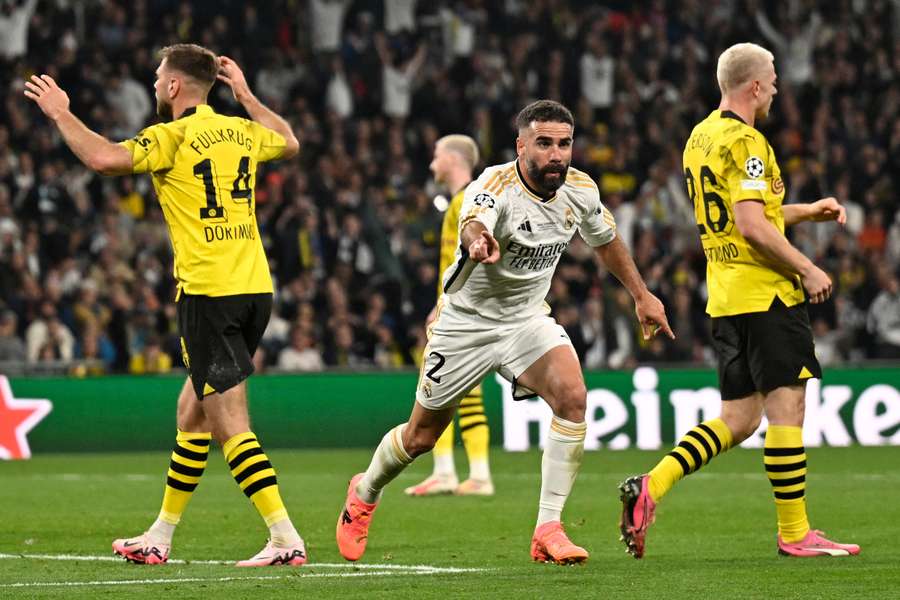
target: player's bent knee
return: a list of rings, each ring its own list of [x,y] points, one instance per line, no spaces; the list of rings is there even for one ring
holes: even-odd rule
[[[403,442],[404,444],[404,449],[410,457],[414,458],[432,450],[439,436],[434,435],[431,430],[421,429],[404,436]]]
[[[583,422],[586,410],[586,397],[587,391],[583,382],[567,383],[557,391],[555,401],[556,407],[555,411],[558,417],[575,422]]]
[[[761,423],[761,415],[745,416],[744,418],[736,420],[732,422],[726,422],[731,430],[733,438],[733,444],[736,445],[742,442],[751,436],[759,427]]]

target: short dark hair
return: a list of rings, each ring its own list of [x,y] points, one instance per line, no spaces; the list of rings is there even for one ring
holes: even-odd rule
[[[544,122],[558,122],[570,124],[574,129],[574,118],[570,110],[561,103],[551,100],[538,100],[528,105],[520,111],[516,118],[516,128],[520,130],[528,128],[533,121]]]
[[[176,44],[162,48],[159,52],[160,59],[166,61],[166,67],[180,72],[194,79],[208,90],[215,83],[219,69],[219,64],[216,55],[207,48],[194,44]]]

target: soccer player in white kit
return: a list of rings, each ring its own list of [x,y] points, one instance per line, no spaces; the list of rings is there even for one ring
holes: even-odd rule
[[[564,329],[550,317],[546,298],[557,262],[576,231],[591,245],[607,267],[632,294],[645,339],[661,331],[673,338],[662,303],[646,287],[625,245],[616,235],[614,218],[600,201],[599,190],[590,177],[570,166],[574,127],[572,112],[556,101],[540,100],[525,107],[517,116],[517,161],[488,168],[467,187],[460,218],[460,245],[455,263],[443,274],[444,294],[430,332],[410,420],[392,429],[382,439],[367,470],[353,477],[336,527],[340,553],[348,560],[358,560],[365,551],[369,525],[383,488],[416,457],[430,450],[455,413],[459,400],[490,371],[497,371],[513,383],[514,398],[541,396],[554,412],[542,460],[542,482],[537,523],[531,546],[531,559],[566,564],[586,561],[589,552],[571,542],[562,527],[561,514],[582,460],[585,432],[586,389],[578,358]]]

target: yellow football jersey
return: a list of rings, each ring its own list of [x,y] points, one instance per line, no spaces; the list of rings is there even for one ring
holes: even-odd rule
[[[694,204],[696,220],[707,261],[708,315],[715,317],[766,311],[777,295],[787,307],[803,302],[805,298],[799,276],[790,274],[755,250],[740,233],[734,222],[734,204],[746,200],[762,202],[766,218],[783,234],[784,224],[782,209],[784,184],[772,149],[763,135],[732,112],[716,110],[694,128],[686,144],[683,156],[684,172],[688,194]]]
[[[174,252],[174,273],[179,291],[194,295],[219,296],[273,292],[271,277],[256,221],[254,191],[257,163],[280,158],[287,143],[281,135],[251,120],[217,114],[208,105],[200,105],[184,112],[179,119],[149,127],[122,144],[132,152],[134,173],[150,173],[169,230]]]
[[[456,251],[459,244],[459,221],[461,208],[465,193],[465,186],[452,196],[452,198],[442,221],[440,256],[440,275],[438,278],[438,298],[443,292],[443,274],[450,265],[454,264]]]

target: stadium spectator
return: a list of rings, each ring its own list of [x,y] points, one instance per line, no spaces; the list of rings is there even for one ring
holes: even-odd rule
[[[38,0],[4,0],[0,5],[0,58],[7,60],[13,60],[25,56],[28,46],[28,29],[29,23],[38,3]]]
[[[28,362],[69,361],[74,357],[74,338],[68,327],[62,323],[58,317],[56,307],[52,301],[45,301],[41,303],[39,317],[32,321],[28,326],[25,333],[26,347],[26,355]]]
[[[881,283],[881,290],[872,303],[868,313],[867,326],[869,333],[873,335],[875,344],[874,353],[874,358],[885,359],[900,359],[900,283],[895,273],[883,273]]]
[[[18,320],[14,312],[10,310],[4,310],[0,315],[0,362],[7,361],[21,361],[25,356],[25,346],[23,342],[16,333]]]
[[[324,367],[324,363],[320,354],[316,348],[311,334],[301,326],[295,326],[290,332],[290,344],[279,353],[277,364],[279,368],[296,371],[321,371]]]
[[[170,372],[172,365],[172,359],[161,347],[161,343],[158,337],[153,336],[147,339],[141,352],[133,354],[129,366],[129,372],[136,375],[147,374],[162,374]]]

